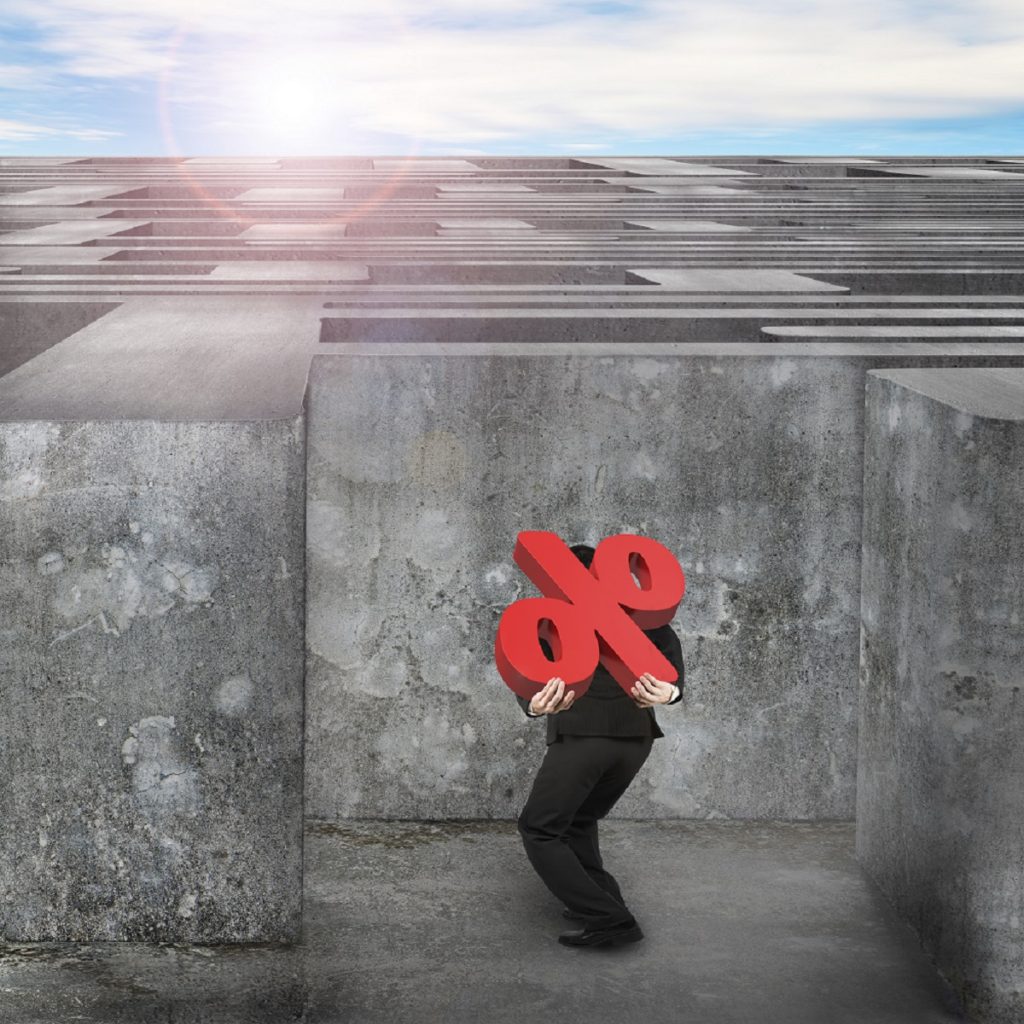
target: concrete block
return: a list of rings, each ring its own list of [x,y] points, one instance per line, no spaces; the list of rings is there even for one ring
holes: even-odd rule
[[[1005,179],[1020,178],[1024,181],[1019,172],[979,166],[923,165],[893,165],[866,170],[861,173],[868,174],[890,175],[947,179]]]
[[[1024,1018],[1024,674],[1022,670],[1022,622],[1024,618],[1024,535],[1020,512],[1024,496],[1024,369],[873,370],[867,378],[856,854],[964,1000],[972,1020],[992,1024],[1014,1024]]]
[[[446,194],[456,198],[463,195],[494,195],[524,193],[534,193],[535,189],[528,186],[511,182],[497,182],[461,182],[441,184],[436,185],[436,192],[443,198]]]
[[[320,302],[298,298],[284,301],[250,293],[243,296],[206,296],[200,307],[173,296],[150,296],[127,300],[100,317],[104,306],[55,302],[54,325],[72,333],[0,378],[0,421],[59,420],[239,421],[290,418],[300,415],[308,367],[308,350],[314,343]],[[17,317],[12,306],[10,325],[29,323],[38,332],[37,318]]]
[[[98,318],[116,309],[116,303],[84,303],[38,302],[30,303],[0,302],[0,336],[4,339],[0,354],[0,378],[40,355]]]
[[[688,704],[658,711],[667,737],[656,742],[646,786],[625,796],[621,813],[637,817],[850,817],[854,794],[861,465],[859,442],[864,366],[855,359],[550,355],[313,356],[309,398],[307,675],[308,813],[315,817],[514,816],[507,779],[544,746],[492,665],[494,628],[506,604],[533,591],[510,560],[518,530],[540,528],[589,541],[626,530],[649,533],[679,553],[690,587],[676,619],[689,672]]]
[[[753,176],[755,172],[719,167],[708,164],[681,161],[657,157],[606,158],[587,158],[574,158],[574,163],[580,166],[594,166],[639,175],[692,177],[697,176],[729,176],[733,177]]]
[[[696,199],[715,199],[750,196],[750,193],[743,189],[724,187],[720,185],[701,185],[679,184],[675,185],[657,184],[651,184],[647,179],[638,177],[629,180],[627,187],[631,192],[648,193],[670,197],[675,196]]]
[[[61,221],[22,230],[14,230],[0,234],[0,245],[11,246],[49,246],[78,245],[111,235],[133,227],[141,227],[149,222],[143,221],[108,221],[76,219],[69,221]]]
[[[673,291],[704,293],[735,292],[747,294],[766,293],[793,293],[848,292],[850,288],[824,282],[805,275],[796,274],[790,271],[774,269],[690,269],[657,267],[649,268],[629,269],[629,274],[662,286]]]
[[[246,190],[237,196],[236,200],[241,202],[300,203],[306,202],[323,203],[339,202],[345,198],[345,190],[340,188],[294,187],[259,187]]]
[[[381,158],[373,160],[373,169],[390,173],[397,176],[407,173],[417,175],[437,175],[460,174],[479,172],[479,166],[466,160],[451,158],[420,159],[414,158]]]
[[[0,668],[5,702],[0,731],[0,937],[7,941],[156,940],[186,942],[296,941],[301,929],[303,788],[303,590],[304,422],[298,417],[254,422],[34,421],[0,422]]]
[[[685,220],[664,218],[647,220],[635,219],[627,220],[624,225],[628,228],[641,228],[659,232],[684,233],[743,233],[752,231],[750,227],[733,225],[713,221]]]
[[[182,162],[189,165],[225,165],[229,166],[240,165],[249,165],[261,167],[279,167],[281,162],[278,158],[255,156],[223,156],[207,156],[187,158]]]
[[[321,223],[285,223],[255,224],[241,231],[238,237],[246,240],[269,241],[331,241],[344,238],[346,234],[346,226],[345,222]]]
[[[366,266],[351,262],[319,260],[248,260],[240,259],[218,264],[210,273],[210,278],[248,282],[273,281],[303,281],[340,282],[363,281],[369,279]]]
[[[513,218],[481,218],[444,218],[437,221],[438,228],[447,231],[459,231],[467,233],[489,232],[518,231],[522,230],[535,231],[535,226],[528,222]]]
[[[122,184],[104,185],[90,185],[68,184],[37,188],[22,192],[0,194],[0,206],[51,206],[72,205],[114,197],[126,191],[126,186]]]

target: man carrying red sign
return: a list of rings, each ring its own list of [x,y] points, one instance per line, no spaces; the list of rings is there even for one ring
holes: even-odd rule
[[[533,621],[520,609],[519,617],[540,625],[539,645],[550,668],[566,665],[576,679],[568,681],[554,674],[536,691],[538,663],[523,636],[503,636],[500,625],[495,654],[503,680],[515,691],[535,689],[530,699],[516,691],[516,699],[528,717],[547,717],[547,750],[517,824],[528,858],[549,890],[566,905],[565,917],[583,922],[583,930],[562,933],[559,943],[576,946],[616,945],[641,939],[643,933],[627,906],[616,879],[604,868],[598,842],[598,823],[622,796],[650,754],[654,739],[663,737],[652,709],[654,705],[680,702],[685,672],[679,639],[668,624],[684,592],[683,574],[671,553],[651,539],[620,535],[599,546],[599,565],[592,569],[596,550],[582,543],[569,549],[592,578],[618,590],[615,599],[630,615],[636,636],[629,636],[627,626],[619,637],[621,650],[614,651],[596,626],[600,659],[588,685],[586,681],[588,654],[581,667],[573,658],[588,643],[562,609],[542,603],[557,594],[582,605],[583,578],[574,582],[566,564],[556,565],[563,543],[552,534],[521,534],[514,558],[547,596],[537,601]],[[617,562],[626,548],[634,552],[629,564],[642,582],[633,605],[650,596],[645,612],[619,598],[634,582],[612,581],[612,547]],[[660,674],[676,677],[678,683],[642,671],[630,680],[630,668],[644,661],[668,668]],[[542,551],[549,577],[529,557]],[[670,558],[678,575],[673,576],[659,550]],[[662,624],[643,628],[654,619]]]

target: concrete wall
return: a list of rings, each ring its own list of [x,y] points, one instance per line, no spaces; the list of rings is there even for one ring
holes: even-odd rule
[[[851,818],[854,812],[864,376],[867,366],[901,362],[848,356],[589,356],[582,346],[573,355],[313,356],[309,397],[307,673],[307,814],[314,818],[515,817],[543,752],[543,729],[526,719],[493,667],[493,637],[500,613],[513,600],[536,593],[510,559],[516,535],[522,529],[552,529],[568,540],[595,540],[622,530],[650,534],[678,553],[689,585],[675,621],[689,672],[685,702],[656,712],[667,737],[657,741],[643,777],[621,800],[614,814],[634,817]]]
[[[867,388],[861,668],[856,852],[859,860],[910,924],[965,1002],[973,1020],[1002,1024],[1024,1020],[1024,671],[1021,654],[1024,613],[1024,460],[1024,370],[906,370],[869,374]]]
[[[194,942],[270,941],[298,938],[301,920],[304,531],[304,421],[300,417],[244,423],[37,421],[0,423],[0,667],[4,700],[0,736],[0,938],[17,941],[122,939]]]

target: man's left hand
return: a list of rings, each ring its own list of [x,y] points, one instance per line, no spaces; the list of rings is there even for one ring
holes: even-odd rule
[[[634,702],[640,707],[645,707],[657,704],[666,704],[672,697],[674,692],[672,683],[659,680],[649,673],[644,673],[636,682],[631,691]]]

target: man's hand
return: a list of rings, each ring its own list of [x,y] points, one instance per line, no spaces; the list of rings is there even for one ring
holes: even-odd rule
[[[559,677],[552,677],[543,688],[534,695],[529,704],[530,711],[536,715],[557,713],[568,709],[573,703],[575,699],[575,690],[566,692],[564,680]]]
[[[671,700],[673,693],[673,684],[659,680],[649,673],[644,673],[635,683],[631,691],[635,703],[640,707],[646,707],[656,704],[664,704]]]

